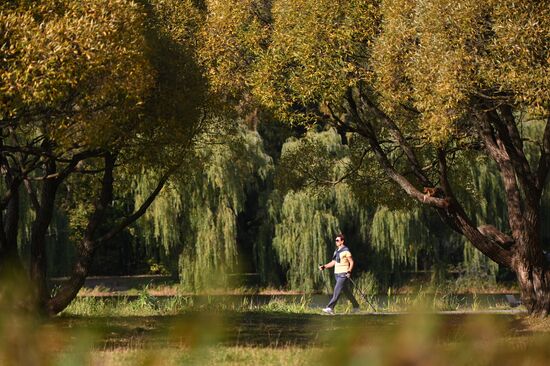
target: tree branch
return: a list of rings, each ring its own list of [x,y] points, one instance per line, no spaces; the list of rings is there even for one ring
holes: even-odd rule
[[[361,122],[363,128],[359,131],[368,141],[379,163],[387,176],[400,186],[409,196],[422,203],[436,208],[441,218],[455,230],[465,236],[477,248],[483,253],[496,262],[510,267],[512,263],[512,257],[510,252],[504,249],[495,242],[481,233],[476,227],[466,214],[462,207],[453,199],[450,203],[448,198],[441,198],[429,196],[422,193],[402,175],[398,173],[389,160],[384,150],[381,146],[377,138],[374,128],[367,118],[362,118],[361,113],[358,109],[354,99],[348,97],[349,111],[355,119]],[[446,187],[447,192],[451,192],[450,185],[447,181],[446,174],[446,163],[444,160],[440,162],[440,178]]]
[[[496,141],[500,148],[504,153],[505,160],[509,161],[519,182],[520,186],[527,197],[529,197],[533,200],[538,201],[536,196],[540,195],[535,186],[535,180],[533,176],[531,168],[522,148],[523,145],[519,136],[511,110],[503,109],[502,118],[494,111],[488,111],[487,114],[489,120],[497,131]]]
[[[403,135],[401,131],[395,122],[377,106],[368,99],[364,98],[365,103],[372,114],[376,116],[378,120],[382,121],[388,128],[396,141],[405,154],[409,162],[414,174],[424,186],[432,186],[432,184],[421,169],[421,165],[416,156],[416,154]]]
[[[353,117],[360,121],[362,127],[358,132],[362,134],[368,141],[370,146],[382,168],[391,180],[392,180],[396,183],[411,197],[422,203],[435,207],[443,209],[448,208],[448,201],[441,198],[429,196],[421,192],[406,178],[395,169],[388,158],[384,150],[381,146],[375,133],[374,127],[368,119],[362,117],[362,112],[358,110],[357,105],[352,95],[348,94],[349,111]]]
[[[153,202],[156,198],[170,177],[173,173],[179,166],[171,169],[162,176],[158,183],[156,187],[151,193],[148,197],[134,213],[129,216],[125,218],[117,225],[102,237],[96,240],[97,245],[101,245],[111,239],[123,230],[142,216]]]
[[[504,248],[509,249],[515,242],[513,238],[508,235],[503,233],[494,226],[492,225],[482,225],[477,228],[483,235],[495,241]]]
[[[510,226],[513,232],[521,233],[523,229],[522,204],[520,192],[516,179],[516,175],[511,163],[502,143],[496,135],[486,113],[484,113],[476,119],[482,137],[484,141],[487,152],[497,164],[504,184]]]
[[[30,199],[32,206],[37,213],[40,208],[40,204],[38,200],[36,192],[32,186],[32,185],[29,179],[25,179],[24,182],[25,187]]]
[[[515,118],[513,114],[512,108],[508,105],[503,105],[498,108],[498,110],[506,126],[510,140],[511,145],[518,154],[519,155],[523,155],[524,148],[521,136],[518,130]]]

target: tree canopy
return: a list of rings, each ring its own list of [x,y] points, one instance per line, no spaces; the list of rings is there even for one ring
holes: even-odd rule
[[[197,133],[201,128],[205,90],[202,74],[193,54],[194,13],[185,12],[174,16],[171,1],[155,1],[140,5],[132,1],[104,0],[84,2],[43,0],[34,2],[20,1],[3,2],[0,9],[1,58],[0,161],[3,174],[0,255],[2,270],[18,262],[18,236],[21,208],[34,211],[30,214],[22,213],[31,219],[29,262],[34,298],[38,308],[47,313],[58,313],[72,300],[82,285],[97,247],[102,245],[142,215],[177,168],[184,165]],[[47,263],[46,236],[56,213],[61,210],[69,214],[73,239],[77,244],[74,268],[68,281],[52,297],[46,284]],[[112,213],[113,201],[130,192],[123,180],[146,168],[157,172],[157,183],[142,204],[106,228],[104,218]],[[31,203],[27,206],[19,205],[22,198]]]
[[[549,86],[550,5],[540,1],[486,1],[460,0],[400,1],[283,1],[253,1],[244,12],[240,7],[237,14],[248,14],[232,20],[232,28],[248,30],[243,33],[218,31],[217,36],[242,45],[255,41],[250,47],[233,49],[236,53],[212,55],[213,62],[208,75],[214,83],[225,80],[223,64],[231,65],[232,55],[248,55],[246,65],[234,70],[244,81],[241,94],[253,95],[253,101],[270,109],[289,122],[329,121],[340,129],[355,133],[364,141],[369,154],[392,182],[416,202],[434,207],[443,220],[493,261],[511,268],[518,274],[523,300],[531,313],[545,315],[550,310],[549,287],[540,283],[550,283],[540,240],[540,203],[550,167]],[[494,161],[502,179],[508,216],[507,228],[502,232],[484,218],[477,217],[475,222],[456,193],[462,185],[459,161],[466,152],[485,155]],[[537,141],[525,138],[522,126],[539,122],[545,126]],[[219,12],[208,12],[208,22],[223,21]],[[539,149],[533,161],[528,161],[526,150]],[[224,3],[224,10],[232,12],[233,2]]]
[[[416,266],[419,253],[437,265],[448,250],[475,266],[508,267],[517,274],[524,302],[532,314],[546,315],[550,310],[550,274],[542,240],[550,161],[550,6],[544,1],[453,0],[352,0],[348,1],[308,0],[156,0],[135,2],[128,0],[95,0],[81,3],[65,0],[7,0],[0,5],[0,222],[0,270],[5,271],[14,262],[19,271],[28,260],[35,300],[43,311],[56,314],[75,296],[88,272],[95,252],[144,214],[145,218],[136,229],[148,244],[161,242],[180,257],[180,273],[187,285],[198,290],[209,281],[201,272],[219,273],[252,261],[263,282],[282,269],[293,288],[318,289],[327,283],[313,269],[329,250],[325,242],[339,229],[354,232],[351,242],[372,243],[372,247],[388,265]],[[74,245],[75,261],[69,280],[52,296],[46,282],[49,261],[46,235],[58,225],[68,231],[67,245]],[[272,141],[263,140],[259,132],[278,134],[260,122],[284,122],[287,130]],[[305,261],[296,249],[297,242],[309,255]],[[437,215],[449,227],[443,230],[434,219]],[[463,245],[468,240],[477,251]]]

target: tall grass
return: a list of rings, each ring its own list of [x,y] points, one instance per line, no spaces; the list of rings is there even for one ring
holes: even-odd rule
[[[190,296],[179,296],[160,298],[141,293],[136,300],[125,296],[113,298],[95,297],[88,296],[76,298],[61,315],[96,316],[143,316],[166,315],[175,315],[187,312],[205,311],[220,312],[226,311],[233,312],[283,312],[292,314],[303,313],[317,313],[318,309],[310,307],[310,296],[304,295],[297,298],[288,299],[283,296],[275,296],[266,303],[261,304],[248,297],[244,297],[239,301],[223,301],[223,297],[217,296],[208,296],[205,300],[199,301],[195,298]]]
[[[310,308],[307,295],[290,302],[283,297],[276,297],[262,305],[249,301],[226,303],[213,296],[200,303],[192,297],[174,297],[162,301],[143,292],[135,300],[82,297],[73,303],[62,317],[47,319],[39,317],[23,306],[28,298],[15,286],[8,291],[4,281],[0,294],[0,365],[46,366],[119,365],[332,365],[515,365],[547,365],[550,358],[550,320],[536,320],[520,316],[442,315],[433,313],[433,308],[454,308],[456,300],[444,293],[429,289],[409,298],[401,298],[389,302],[388,308],[407,309],[409,315],[381,315],[331,317],[318,315],[319,310]],[[349,305],[341,304],[338,310],[344,313]],[[183,313],[187,316],[159,316]]]
[[[318,299],[316,305],[312,304],[312,295],[287,296],[283,295],[274,295],[268,300],[260,301],[253,296],[230,296],[216,295],[196,297],[192,296],[182,296],[160,297],[152,296],[145,291],[141,291],[137,297],[120,296],[116,297],[101,297],[85,296],[77,297],[63,313],[63,315],[94,316],[142,316],[175,315],[187,312],[201,311],[224,312],[278,312],[292,314],[314,314],[319,313],[322,305]],[[466,301],[463,295],[459,295],[443,291],[437,288],[430,288],[414,293],[396,295],[389,290],[383,301],[374,296],[367,296],[366,302],[358,293],[356,296],[361,305],[362,313],[373,312],[371,304],[376,308],[377,312],[401,313],[420,306],[431,312],[450,311],[482,311],[505,310],[511,309],[508,303],[504,302],[492,304],[482,302],[476,294],[471,295],[471,301]],[[351,313],[351,304],[343,297],[336,308],[336,313]]]

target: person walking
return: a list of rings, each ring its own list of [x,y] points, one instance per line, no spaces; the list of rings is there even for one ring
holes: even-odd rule
[[[349,299],[353,307],[352,311],[356,313],[359,309],[359,305],[348,285],[354,265],[354,262],[351,253],[345,244],[344,234],[339,233],[335,239],[336,249],[330,262],[326,264],[319,266],[319,270],[323,270],[334,267],[334,273],[336,282],[333,295],[326,308],[322,310],[325,313],[330,314],[334,314],[334,309],[342,291],[348,299]]]

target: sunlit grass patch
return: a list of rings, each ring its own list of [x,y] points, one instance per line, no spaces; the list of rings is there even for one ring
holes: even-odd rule
[[[173,297],[160,297],[152,296],[142,290],[134,299],[127,296],[113,297],[96,297],[90,296],[78,297],[63,311],[62,315],[97,316],[141,316],[164,315],[173,315],[188,310],[193,307],[193,300],[188,297],[175,296]]]
[[[280,297],[275,296],[270,301],[265,304],[258,304],[245,301],[234,310],[247,311],[274,312],[281,312],[293,314],[308,313],[313,313],[315,310],[310,307],[310,296],[302,296],[297,299],[289,300],[282,296]]]
[[[95,365],[113,366],[136,365],[166,366],[179,365],[222,365],[233,366],[286,365],[314,365],[323,349],[317,347],[311,348],[294,347],[276,348],[248,347],[232,347],[220,346],[195,350],[187,348],[181,349],[166,348],[154,350],[132,349],[118,349],[99,351],[91,353],[89,359],[90,364]]]

